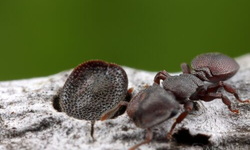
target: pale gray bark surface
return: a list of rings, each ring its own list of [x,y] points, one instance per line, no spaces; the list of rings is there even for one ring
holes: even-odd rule
[[[17,149],[32,150],[66,150],[70,149],[81,150],[125,150],[145,139],[146,131],[136,127],[128,117],[126,113],[115,119],[104,121],[97,121],[95,125],[95,135],[96,141],[92,142],[90,135],[90,121],[79,120],[69,117],[64,113],[56,111],[52,105],[53,98],[64,83],[71,71],[66,71],[47,77],[23,80],[0,82],[0,150],[7,150]],[[233,108],[241,110],[239,114],[234,114],[228,110],[227,106],[223,104],[220,99],[200,104],[201,108],[191,114],[180,124],[175,128],[173,141],[166,141],[165,136],[173,123],[175,117],[153,128],[154,137],[151,143],[139,147],[144,150],[183,149],[250,149],[250,104],[243,104],[236,101],[232,94],[227,93],[222,90],[223,93],[230,98]],[[238,90],[241,99],[246,99],[250,98],[250,55],[245,55],[236,59],[242,67],[235,76],[226,82],[230,84]],[[146,84],[152,85],[155,72],[150,72],[124,67],[129,79],[129,87],[134,87],[134,95]],[[186,138],[179,138],[187,136]]]

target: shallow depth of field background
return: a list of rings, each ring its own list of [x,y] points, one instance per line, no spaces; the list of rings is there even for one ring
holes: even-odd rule
[[[68,69],[73,68],[84,61],[92,59],[100,59],[131,67],[152,71],[166,70],[170,72],[180,71],[180,63],[185,62],[190,62],[194,56],[201,53],[215,51],[224,53],[232,57],[236,57],[250,52],[250,0],[153,0],[97,0],[93,1],[89,0],[76,1],[52,0],[0,0],[0,81],[50,75]]]

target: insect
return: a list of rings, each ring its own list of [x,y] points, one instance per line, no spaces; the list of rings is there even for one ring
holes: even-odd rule
[[[120,103],[117,107],[112,110],[111,110],[102,116],[101,120],[105,120],[109,118],[110,114],[112,114],[118,110],[121,106],[127,106],[127,112],[128,116],[132,119],[136,126],[142,128],[147,129],[147,131],[146,140],[130,148],[130,150],[133,150],[142,145],[150,142],[152,138],[151,126],[152,127],[161,123],[177,114],[179,109],[179,104],[175,99],[174,95],[170,92],[165,90],[157,84],[154,83],[152,86],[149,86],[145,89],[141,91],[132,98],[130,102],[122,101]]]
[[[77,119],[91,120],[91,137],[94,139],[93,135],[94,131],[94,124],[96,120],[100,120],[101,115],[119,104],[120,101],[129,101],[130,94],[132,93],[133,89],[127,90],[128,86],[128,80],[126,72],[119,66],[115,64],[106,62],[99,60],[92,60],[81,64],[74,69],[66,81],[62,89],[59,93],[59,103],[60,107],[67,115]],[[119,110],[110,114],[109,118],[113,118],[121,114],[122,109],[124,112],[124,108],[120,108]]]
[[[181,64],[182,72],[184,73],[177,76],[171,76],[164,70],[156,74],[154,81],[155,83],[160,84],[160,80],[163,80],[162,84],[164,89],[173,93],[176,99],[179,103],[184,105],[185,111],[180,114],[176,120],[176,121],[172,126],[170,131],[167,136],[167,138],[170,138],[175,127],[179,123],[184,119],[193,108],[193,103],[200,100],[206,102],[214,100],[218,98],[222,100],[222,101],[228,108],[231,112],[235,113],[239,113],[239,110],[233,110],[231,107],[231,103],[228,97],[219,92],[218,93],[218,89],[222,87],[228,92],[234,95],[237,101],[244,103],[245,102],[249,102],[249,100],[241,100],[238,95],[237,91],[233,87],[228,84],[223,82],[224,81],[234,76],[239,69],[239,66],[235,60],[223,54],[217,53],[205,53],[207,54],[202,54],[193,59],[191,63],[193,70],[192,72],[190,68],[186,63]]]

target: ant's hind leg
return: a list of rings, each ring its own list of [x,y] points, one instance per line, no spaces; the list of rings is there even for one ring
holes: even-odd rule
[[[193,102],[191,101],[189,101],[185,103],[184,106],[185,111],[180,114],[173,125],[172,125],[171,129],[167,135],[166,138],[169,139],[171,138],[173,130],[174,130],[175,126],[183,121],[191,110],[193,109]]]
[[[153,135],[150,128],[148,128],[147,131],[147,133],[145,141],[144,141],[140,143],[135,145],[131,148],[128,150],[134,150],[140,146],[144,144],[145,144],[149,143],[152,139]]]
[[[239,110],[233,110],[231,107],[231,103],[229,99],[227,98],[229,97],[223,96],[221,93],[221,98],[223,102],[223,103],[227,105],[229,110],[234,113],[238,114],[239,112]]]
[[[210,93],[216,93],[219,88],[222,87],[228,92],[234,95],[237,100],[242,103],[248,102],[249,103],[250,101],[248,100],[242,100],[240,99],[236,90],[237,89],[235,89],[231,86],[230,85],[225,83],[222,81],[219,82],[214,84],[213,84],[209,86],[208,85],[207,92]]]
[[[164,70],[159,72],[158,72],[154,78],[154,82],[158,84],[160,84],[160,80],[164,80],[168,77],[170,77],[170,75]]]
[[[227,105],[228,108],[231,112],[236,113],[238,114],[239,112],[239,110],[233,110],[231,107],[231,101],[228,99],[229,98],[220,93],[207,93],[206,95],[201,97],[202,100],[205,101],[210,101],[214,100],[218,98],[220,98],[225,105]]]
[[[219,82],[220,86],[221,86],[228,92],[234,95],[237,100],[242,103],[248,102],[249,104],[250,101],[248,100],[242,100],[240,99],[236,90],[237,89],[235,89],[228,84],[225,83],[221,81]]]

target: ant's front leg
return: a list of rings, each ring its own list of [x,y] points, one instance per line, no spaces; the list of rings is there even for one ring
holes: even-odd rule
[[[128,102],[124,101],[120,101],[120,102],[116,107],[112,109],[107,111],[108,112],[103,113],[100,119],[102,121],[112,118],[117,111],[123,106],[127,106],[126,107],[128,106]]]

